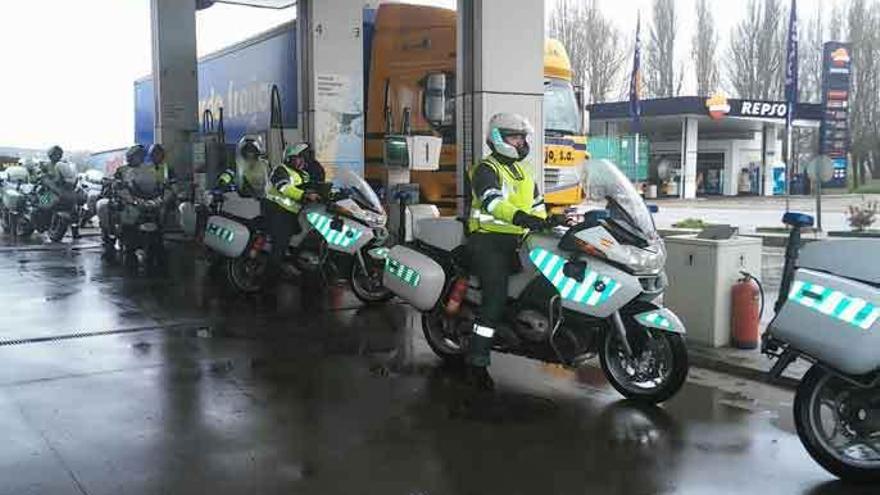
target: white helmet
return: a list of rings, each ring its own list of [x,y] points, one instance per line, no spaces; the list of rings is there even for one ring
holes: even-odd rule
[[[521,160],[528,156],[530,150],[529,146],[534,130],[528,120],[524,117],[518,114],[508,113],[497,113],[490,120],[486,142],[492,152],[514,160]],[[515,147],[507,143],[504,139],[510,135],[523,135],[525,138],[524,144],[519,147]]]
[[[248,135],[241,138],[239,142],[238,141],[236,156],[237,161],[242,161],[246,162],[260,158],[263,154],[262,140],[258,137]]]

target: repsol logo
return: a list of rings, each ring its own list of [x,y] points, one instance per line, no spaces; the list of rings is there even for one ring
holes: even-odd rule
[[[747,116],[774,118],[785,118],[787,111],[787,107],[785,103],[772,102],[750,101],[747,100],[742,102],[740,111],[740,115]]]

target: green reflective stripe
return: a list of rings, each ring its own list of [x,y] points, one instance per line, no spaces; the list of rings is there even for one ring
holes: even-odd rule
[[[420,279],[420,275],[413,269],[399,262],[398,260],[388,257],[386,260],[385,268],[386,272],[396,277],[405,283],[414,287],[418,286]]]
[[[346,248],[357,242],[363,236],[363,231],[358,229],[352,228],[347,225],[343,225],[342,231],[337,231],[331,228],[333,220],[329,216],[314,212],[307,214],[307,219],[320,234],[326,239],[329,244],[341,247]]]
[[[808,282],[800,281],[794,281],[788,298],[797,303],[827,316],[863,329],[868,330],[880,317],[880,308],[863,299],[851,296],[843,292]]]
[[[640,314],[636,316],[636,320],[640,323],[647,326],[653,326],[668,329],[672,327],[671,321],[665,317],[658,311],[651,311],[651,312]]]
[[[580,282],[565,275],[563,269],[568,260],[543,248],[535,248],[529,254],[529,258],[539,271],[559,292],[562,298],[576,303],[591,306],[596,306],[605,303],[621,287],[618,282],[606,276],[601,276],[598,272],[586,269],[584,273],[584,280]],[[600,280],[605,286],[603,291],[599,292],[594,286]]]

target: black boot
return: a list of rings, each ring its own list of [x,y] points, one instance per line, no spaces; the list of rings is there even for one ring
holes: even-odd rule
[[[468,365],[465,370],[465,383],[471,390],[482,392],[490,392],[494,390],[494,382],[488,371],[487,367],[483,366]]]
[[[475,333],[471,336],[466,363],[465,382],[471,389],[482,391],[490,391],[494,389],[494,383],[487,370],[490,363],[490,355],[492,343],[492,338],[479,335]]]

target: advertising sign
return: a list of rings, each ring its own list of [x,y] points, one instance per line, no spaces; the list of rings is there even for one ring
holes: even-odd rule
[[[268,130],[270,118],[270,91],[273,84],[278,86],[280,94],[285,127],[297,127],[296,38],[293,24],[286,24],[260,38],[248,41],[203,58],[198,63],[199,123],[205,110],[210,108],[216,120],[219,116],[219,107],[224,109],[224,126],[227,143],[236,143],[243,135],[264,133]],[[146,146],[153,142],[154,110],[154,90],[152,78],[146,78],[135,83],[135,141]]]
[[[823,111],[823,118],[820,129],[819,153],[830,157],[834,164],[831,180],[825,186],[838,187],[846,186],[848,155],[850,147],[849,114],[850,105],[849,101],[851,69],[852,64],[850,47],[849,43],[833,42],[828,42],[824,44],[823,55],[822,99]]]

